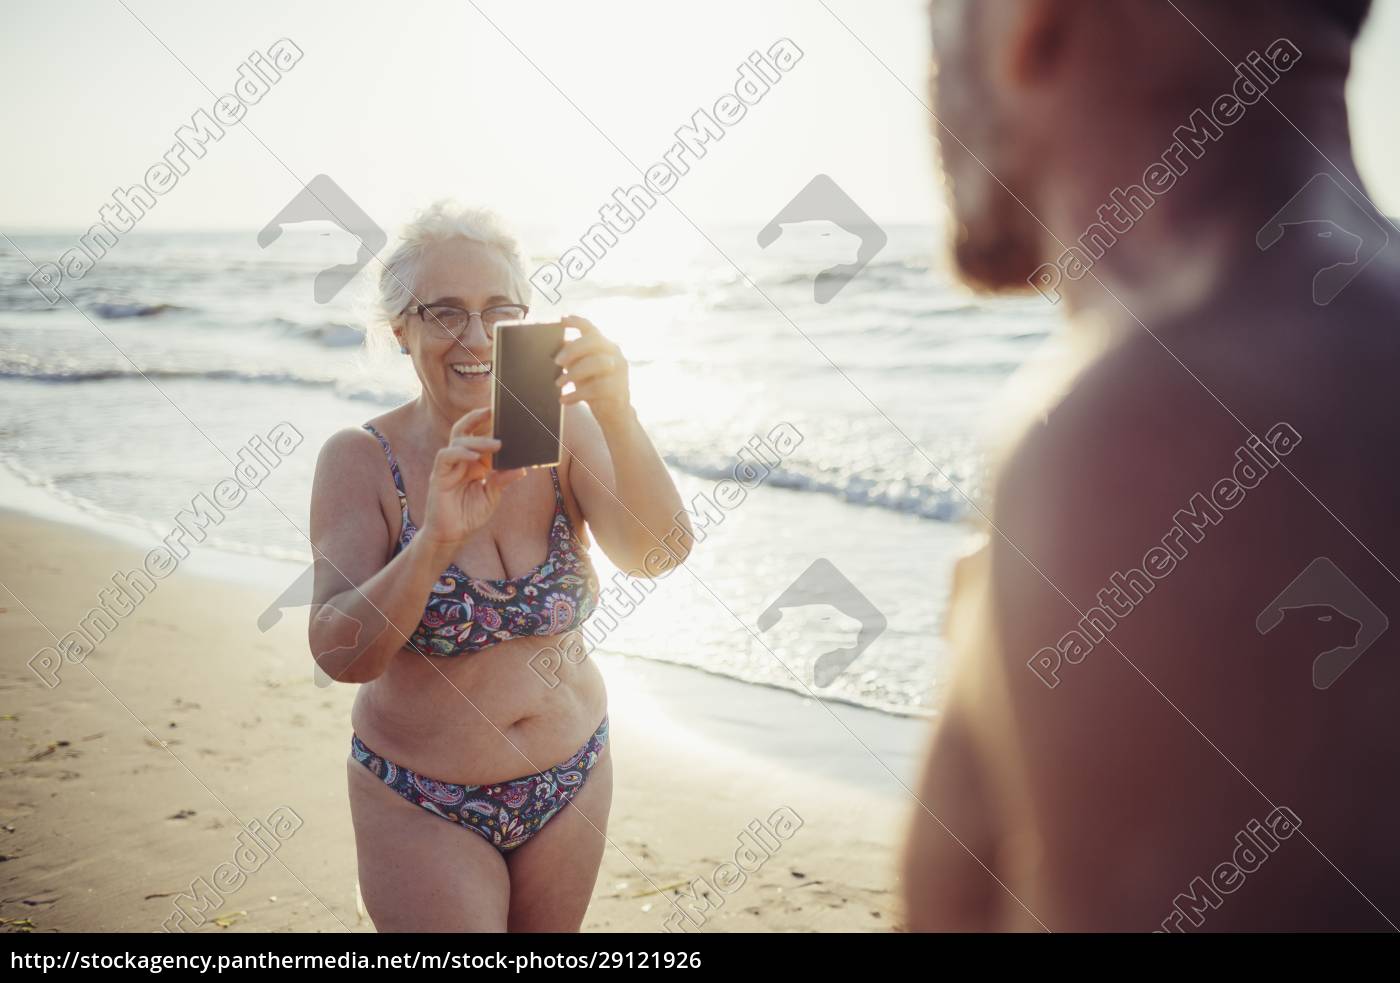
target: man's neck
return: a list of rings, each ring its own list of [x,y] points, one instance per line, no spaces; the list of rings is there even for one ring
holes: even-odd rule
[[[1259,230],[1317,174],[1327,174],[1351,195],[1365,201],[1351,154],[1341,85],[1326,89],[1320,86],[1271,105],[1262,99],[1203,148],[1199,158],[1172,150],[1174,130],[1188,120],[1189,110],[1175,118],[1145,117],[1127,133],[1087,137],[1074,145],[1114,149],[1066,160],[1060,180],[1047,179],[1045,186],[1058,189],[1044,210],[1048,251],[1058,258],[1067,249],[1088,260],[1088,271],[1075,280],[1066,276],[1062,289],[1071,318],[1095,316],[1126,325],[1153,324],[1210,303],[1228,291],[1231,272],[1259,257]],[[1174,164],[1172,186],[1149,191],[1150,207],[1141,207],[1142,195],[1114,194],[1132,183],[1146,190],[1143,174],[1165,156]],[[1090,241],[1086,234],[1106,228],[1112,241]]]

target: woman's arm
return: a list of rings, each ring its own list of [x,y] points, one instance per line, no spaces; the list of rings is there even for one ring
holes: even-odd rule
[[[382,674],[394,654],[405,645],[422,615],[424,601],[438,575],[451,559],[435,552],[431,542],[418,538],[385,566],[384,547],[391,537],[376,488],[384,466],[383,452],[366,431],[344,430],[332,436],[320,452],[313,485],[310,530],[315,558],[315,584],[309,632],[310,649],[321,669],[338,682],[366,682]]]
[[[475,410],[455,425],[448,446],[438,452],[430,479],[427,516],[409,545],[385,565],[384,549],[391,536],[375,487],[383,479],[384,459],[377,442],[365,431],[344,430],[328,440],[319,457],[312,493],[311,534],[316,561],[309,639],[312,656],[332,680],[363,683],[382,675],[394,655],[404,648],[422,617],[425,600],[464,539],[490,517],[503,488],[523,472],[487,472],[483,458],[499,443],[478,435],[489,423],[489,412]]]
[[[610,560],[625,572],[653,577],[685,560],[693,543],[693,530],[671,476],[631,407],[626,362],[617,346],[603,336],[591,322],[571,315],[562,322],[581,331],[581,337],[566,344],[557,359],[566,370],[559,384],[573,382],[575,389],[560,398],[567,406],[566,443],[572,460],[569,467],[570,485],[591,531]]]

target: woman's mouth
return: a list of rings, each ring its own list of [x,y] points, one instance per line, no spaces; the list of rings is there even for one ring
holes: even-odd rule
[[[489,376],[491,371],[491,365],[490,361],[468,363],[462,362],[450,364],[450,368],[458,375],[469,378],[484,378]]]

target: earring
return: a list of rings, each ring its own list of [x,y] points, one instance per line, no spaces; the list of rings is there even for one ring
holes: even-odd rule
[[[406,344],[401,343],[401,347],[400,348],[401,354],[405,354],[405,355],[409,354],[409,349]]]

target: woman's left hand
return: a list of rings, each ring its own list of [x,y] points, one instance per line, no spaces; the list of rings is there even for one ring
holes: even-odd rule
[[[565,370],[556,382],[560,389],[572,381],[573,391],[561,394],[561,404],[586,402],[601,426],[625,419],[630,410],[630,395],[627,363],[619,347],[604,336],[591,321],[571,314],[561,319],[563,324],[580,331],[580,337],[566,342],[554,360]]]

